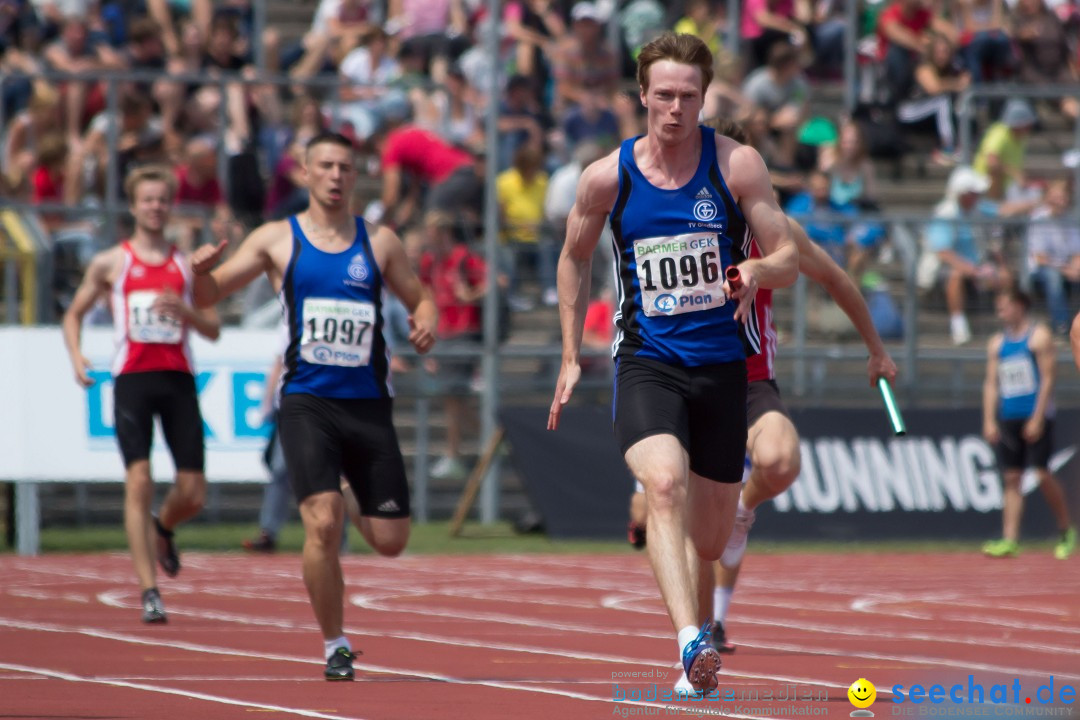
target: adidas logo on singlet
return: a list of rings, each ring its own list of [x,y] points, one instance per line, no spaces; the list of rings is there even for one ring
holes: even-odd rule
[[[697,199],[711,199],[712,195],[707,188],[708,187],[703,186],[699,191],[695,197]]]

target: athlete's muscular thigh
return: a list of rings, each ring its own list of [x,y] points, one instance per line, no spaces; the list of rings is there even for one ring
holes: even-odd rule
[[[628,448],[624,456],[627,464],[634,476],[644,487],[649,503],[660,502],[672,504],[684,502],[687,490],[688,458],[686,451],[676,437],[670,434],[657,434],[643,438]]]
[[[749,429],[747,443],[747,452],[750,457],[754,472],[761,474],[762,479],[775,483],[791,483],[797,476],[801,466],[801,458],[798,433],[792,421],[782,413],[777,411],[770,411],[759,417]]]

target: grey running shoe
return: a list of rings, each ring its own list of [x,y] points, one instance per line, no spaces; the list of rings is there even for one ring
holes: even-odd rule
[[[142,622],[150,624],[163,624],[167,623],[167,618],[159,592],[155,587],[144,591],[142,595]]]

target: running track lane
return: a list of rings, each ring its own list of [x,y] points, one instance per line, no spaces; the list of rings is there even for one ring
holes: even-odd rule
[[[1026,695],[1050,679],[1080,687],[1080,575],[1074,565],[1029,553],[1018,561],[993,561],[969,555],[749,555],[731,611],[728,635],[740,648],[726,658],[720,688],[735,699],[705,705],[663,701],[676,676],[674,641],[644,556],[347,557],[347,629],[361,656],[356,684],[321,681],[320,643],[294,556],[187,555],[181,578],[161,581],[171,624],[149,628],[138,622],[138,595],[124,554],[34,558],[0,557],[0,717],[189,718],[216,720],[268,712],[285,717],[381,719],[386,718],[606,718],[621,710],[663,713],[662,706],[705,708],[735,718],[778,703],[760,699],[770,693],[825,698],[799,704],[823,715],[848,717],[846,687],[862,676],[877,684],[882,711],[894,684],[967,684],[969,673],[984,687],[1020,679]],[[643,695],[642,704],[614,703],[615,692]]]

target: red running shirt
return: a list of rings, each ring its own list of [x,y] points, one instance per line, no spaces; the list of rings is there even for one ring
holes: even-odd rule
[[[747,380],[751,382],[775,379],[775,372],[774,363],[777,345],[777,334],[773,316],[772,303],[773,289],[759,288],[755,297],[756,324],[761,334],[760,353],[747,357]],[[760,258],[763,254],[754,238],[751,243],[751,249],[749,254],[751,258]]]
[[[173,247],[165,263],[153,265],[140,261],[126,240],[122,245],[124,257],[122,270],[112,289],[111,301],[114,323],[116,350],[112,371],[114,376],[126,373],[158,371],[179,371],[193,374],[193,366],[188,340],[188,328],[186,324],[152,311],[153,304],[164,289],[171,289],[187,304],[192,305],[193,278],[189,269],[182,261],[179,253]]]

